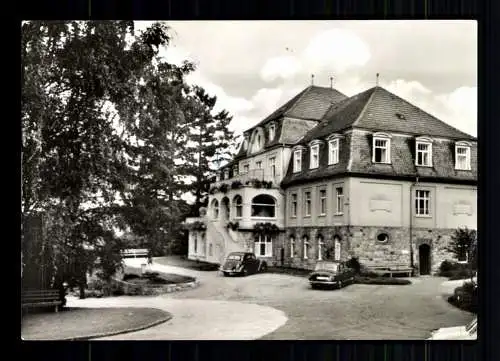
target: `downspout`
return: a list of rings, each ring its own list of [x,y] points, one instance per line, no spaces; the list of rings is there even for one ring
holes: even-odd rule
[[[414,262],[413,241],[413,234],[412,236],[413,228],[413,192],[414,188],[418,183],[420,178],[416,177],[415,182],[412,183],[410,187],[410,198],[409,217],[410,215],[409,224],[409,235],[410,257],[410,266],[413,270],[414,266]]]

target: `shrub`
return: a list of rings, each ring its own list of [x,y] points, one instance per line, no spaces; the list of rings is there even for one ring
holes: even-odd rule
[[[407,285],[411,284],[411,281],[407,279],[403,279],[384,277],[374,277],[360,276],[356,276],[355,279],[355,283],[360,284],[384,285]]]
[[[133,279],[135,279],[139,278],[139,276],[135,274],[126,274],[123,276],[123,280],[126,281]]]
[[[460,263],[446,260],[441,263],[437,276],[447,277],[451,280],[463,279],[471,277],[471,270],[469,264]]]
[[[243,185],[241,181],[240,181],[237,180],[232,182],[231,187],[233,189],[238,189],[242,187]]]
[[[454,294],[448,298],[449,302],[459,308],[470,312],[477,313],[478,301],[478,288],[476,284],[471,282],[465,282],[462,286],[458,287],[454,290]]]
[[[355,270],[356,274],[359,274],[361,271],[361,265],[357,257],[352,257],[347,261],[346,262],[346,266]]]

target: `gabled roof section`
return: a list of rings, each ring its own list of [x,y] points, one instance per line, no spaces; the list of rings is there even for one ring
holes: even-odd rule
[[[358,128],[376,131],[380,130],[391,132],[439,137],[456,140],[476,140],[476,138],[449,125],[405,100],[381,87],[377,86],[346,99],[331,107],[320,124],[305,135],[302,141],[307,142],[313,139],[325,137],[332,133],[351,128]]]

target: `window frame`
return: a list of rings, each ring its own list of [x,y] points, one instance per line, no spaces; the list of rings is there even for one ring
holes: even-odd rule
[[[319,144],[314,144],[310,146],[310,160],[309,169],[315,169],[319,167]]]
[[[236,195],[233,199],[235,210],[235,219],[241,219],[243,216],[243,199],[241,195]],[[238,213],[239,210],[241,215],[238,215],[239,211]],[[238,202],[239,200],[240,202],[240,203]]]
[[[317,238],[318,250],[318,255],[317,259],[318,261],[322,261],[323,259],[323,248],[325,244],[324,240],[322,236],[318,236]]]
[[[302,168],[302,149],[298,149],[293,151],[293,173],[296,173],[301,172]]]
[[[275,136],[275,126],[274,124],[269,126],[269,141],[270,141],[274,140]]]
[[[423,139],[417,139],[415,145],[415,165],[421,167],[432,167],[433,165],[433,153],[432,140],[428,139],[429,138],[425,138]],[[423,163],[419,163],[419,155],[420,153],[425,154],[427,154],[427,164]],[[427,150],[419,150],[419,149],[420,144],[421,145],[427,146]],[[424,159],[424,155],[422,155],[422,160]]]
[[[391,164],[391,138],[388,134],[382,133],[378,133],[373,136],[372,145],[372,163],[379,164]],[[376,145],[377,141],[381,141],[385,142],[385,161],[376,161],[376,149],[377,149],[382,147]]]
[[[340,163],[339,162],[339,140],[340,139],[336,138],[334,139],[330,139],[328,143],[328,165],[332,165]]]
[[[318,190],[319,204],[319,216],[326,216],[327,212],[327,190],[326,188],[322,188]]]
[[[268,158],[269,162],[269,167],[271,171],[271,177],[276,177],[276,158],[275,156]]]
[[[303,259],[305,260],[309,259],[308,255],[309,249],[309,238],[306,236],[305,235],[302,239],[303,247]]]
[[[465,143],[458,143],[456,144],[455,145],[455,170],[461,170],[470,171],[471,169],[471,147],[469,144]],[[458,149],[464,149],[466,150],[465,159],[465,168],[459,167],[459,164],[458,160],[460,156],[464,156],[458,154]]]
[[[344,213],[344,191],[343,193],[344,188],[343,185],[335,185],[335,198],[336,202],[335,211],[335,215],[343,215]],[[339,190],[340,188],[340,192],[339,194]]]
[[[273,257],[273,236],[268,234],[259,234],[254,242],[254,254],[260,257]],[[264,245],[264,254],[261,253],[262,249],[262,245]]]
[[[294,236],[290,236],[290,256],[292,259],[295,255],[295,238]]]
[[[304,191],[304,217],[311,217],[312,213],[312,193],[309,189],[308,191]]]
[[[425,218],[427,218],[432,217],[431,208],[431,190],[427,189],[416,189],[414,195],[414,201],[415,199],[414,208],[414,213],[416,217]],[[420,205],[420,200],[424,200],[424,206],[423,211],[427,210],[427,213],[421,213],[420,210],[421,210]],[[427,197],[419,195],[422,192],[427,195]]]
[[[291,193],[291,216],[292,218],[296,218],[297,217],[298,205],[298,194],[296,193]]]

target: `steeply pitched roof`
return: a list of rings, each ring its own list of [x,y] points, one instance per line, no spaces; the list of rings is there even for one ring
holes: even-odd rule
[[[318,120],[322,119],[325,114],[332,104],[347,98],[347,96],[341,93],[337,89],[315,86],[309,86],[268,116],[254,127],[253,128],[263,125],[268,122],[282,117],[286,117],[302,119]]]
[[[412,104],[381,87],[377,86],[367,90],[343,101],[331,107],[320,124],[305,135],[302,141],[307,142],[313,139],[325,137],[333,133],[352,127],[371,130],[406,133],[418,135],[426,135],[457,140],[476,140],[476,138],[457,129],[447,124]]]

